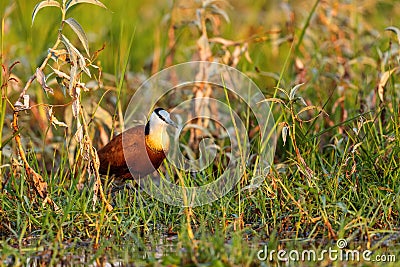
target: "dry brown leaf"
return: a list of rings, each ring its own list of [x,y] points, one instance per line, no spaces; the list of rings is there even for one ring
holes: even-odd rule
[[[53,49],[49,49],[49,53],[50,51],[52,58],[53,56],[56,61],[59,60],[60,60],[64,62],[69,62],[70,60],[69,61],[68,51],[65,49],[58,49],[60,50]]]
[[[45,75],[41,69],[39,68],[37,68],[36,71],[36,78],[39,83],[43,89],[44,89],[46,93],[49,93],[54,94],[54,93],[53,89],[49,87],[46,83],[46,79]]]
[[[23,104],[19,99],[14,105],[14,109],[18,111],[25,110],[30,108],[29,101],[30,98],[29,95],[23,95]]]
[[[47,113],[48,120],[50,121],[52,125],[56,128],[56,126],[67,127],[69,126],[65,123],[58,120],[54,115],[53,111],[53,107],[49,107]]]
[[[384,102],[384,89],[387,82],[389,78],[392,74],[394,72],[398,70],[400,68],[398,67],[397,67],[383,73],[380,79],[378,86],[378,94],[381,101]]]

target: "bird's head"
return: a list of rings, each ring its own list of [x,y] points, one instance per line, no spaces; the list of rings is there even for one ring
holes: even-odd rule
[[[170,115],[167,111],[162,108],[156,108],[152,113],[145,127],[146,142],[147,146],[152,149],[159,150],[168,150],[169,144],[169,138],[166,133],[166,126],[170,125],[178,128],[177,124],[172,120],[171,121]]]
[[[170,118],[170,114],[164,109],[162,108],[156,108],[152,113],[146,125],[146,135],[147,135],[154,132],[155,131],[160,131],[164,130],[165,126],[171,125],[172,126],[176,128],[178,128],[177,124]]]

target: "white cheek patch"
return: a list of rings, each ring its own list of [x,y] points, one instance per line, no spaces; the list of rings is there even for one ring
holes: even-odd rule
[[[163,110],[159,112],[159,115],[163,118],[165,119],[163,120],[169,120],[170,118],[169,113],[167,111]]]

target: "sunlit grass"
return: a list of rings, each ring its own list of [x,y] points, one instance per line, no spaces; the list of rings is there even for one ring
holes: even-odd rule
[[[253,78],[268,98],[279,98],[282,102],[271,100],[279,135],[274,163],[262,184],[254,191],[247,189],[244,179],[230,192],[213,203],[191,209],[167,205],[138,190],[126,189],[107,197],[115,209],[109,213],[100,201],[93,205],[93,180],[85,170],[85,166],[75,162],[78,157],[73,135],[76,131],[69,106],[57,109],[56,116],[71,125],[68,130],[49,128],[44,109],[37,108],[20,114],[21,133],[30,165],[47,180],[50,197],[63,209],[61,214],[44,204],[24,178],[25,172],[19,161],[13,141],[6,143],[0,157],[2,181],[0,196],[0,265],[17,265],[33,263],[76,265],[115,262],[167,265],[248,266],[269,265],[256,257],[265,244],[269,250],[316,249],[336,248],[336,239],[345,238],[351,249],[372,250],[376,254],[395,254],[399,261],[400,163],[400,129],[398,71],[391,75],[385,87],[385,101],[380,101],[376,88],[384,72],[397,67],[399,43],[395,34],[383,30],[395,22],[390,18],[398,17],[399,4],[388,1],[367,1],[361,5],[342,3],[338,1],[322,1],[313,14],[311,1],[283,5],[278,1],[257,1],[252,5],[234,0],[228,11],[232,22],[221,25],[221,37],[237,41],[266,36],[265,41],[248,42],[251,62],[242,57],[236,67]],[[130,97],[144,79],[151,74],[153,64],[158,62],[162,68],[171,52],[168,46],[168,20],[165,16],[171,12],[166,3],[130,1],[104,1],[108,9],[76,7],[73,11],[88,34],[92,53],[106,44],[96,63],[102,68],[103,87],[82,94],[82,105],[88,118],[93,119],[89,125],[94,145],[98,148],[114,131],[119,132],[123,129],[122,115]],[[30,15],[35,3],[30,1],[16,1],[13,10],[3,22],[1,41],[2,64],[6,67],[17,60],[22,62],[12,71],[19,82],[2,89],[0,144],[11,137],[12,111],[5,98],[14,103],[26,81],[40,64],[57,37],[59,14],[53,9],[41,10],[31,27]],[[195,58],[195,44],[199,36],[193,26],[177,28],[174,63]],[[70,101],[59,92],[48,97],[36,82],[28,91],[34,103],[64,104]],[[316,108],[295,116],[304,106],[301,99],[289,99],[282,91],[289,93],[294,86],[304,82],[295,95],[309,104],[323,109],[326,115]],[[222,161],[205,170],[204,176],[211,180],[224,168]],[[178,176],[184,184],[193,184],[193,174],[180,172]],[[232,103],[251,127],[251,121],[246,109],[240,110],[240,103]],[[216,55],[234,51],[214,44],[211,51]],[[177,171],[167,163],[161,170],[171,177]],[[328,259],[320,262],[301,262],[303,266],[333,264]],[[362,261],[349,264],[372,266],[376,264]],[[285,126],[288,130],[284,144],[281,132]],[[107,116],[94,116],[93,111],[106,112]],[[1,3],[1,13],[3,18],[7,3]],[[161,52],[159,59],[152,58],[158,48]],[[302,43],[297,46],[298,38],[304,34]],[[163,99],[166,106],[174,100]],[[250,168],[245,175],[255,175]],[[283,264],[274,258],[272,264]],[[79,40],[71,38],[74,44],[79,44]],[[292,10],[296,16],[289,20]]]

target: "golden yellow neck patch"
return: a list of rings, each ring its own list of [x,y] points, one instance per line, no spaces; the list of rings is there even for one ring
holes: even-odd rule
[[[167,151],[169,148],[169,138],[166,131],[164,130],[161,131],[157,133],[149,133],[151,134],[145,136],[145,140],[146,144],[151,150],[156,151],[163,151],[163,150]]]

